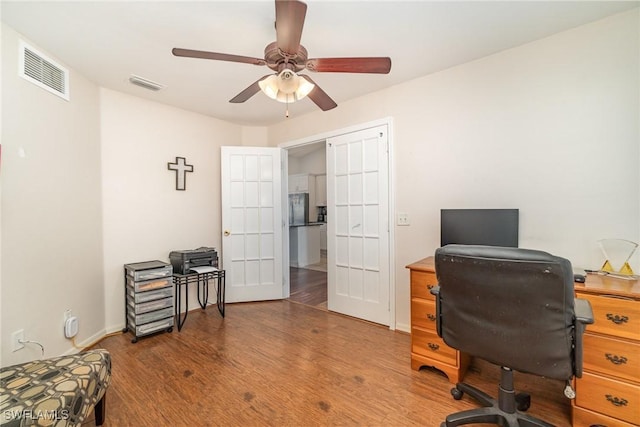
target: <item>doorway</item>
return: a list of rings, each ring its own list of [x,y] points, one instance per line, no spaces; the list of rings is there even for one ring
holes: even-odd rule
[[[391,220],[394,216],[392,141],[392,118],[386,118],[278,145],[287,151],[307,147],[319,142],[325,144],[325,149],[328,227],[327,234],[327,294],[328,310],[390,326],[391,331],[395,329],[395,281],[393,272],[395,268],[394,229]]]
[[[289,181],[289,194],[301,191],[308,193],[308,212],[306,216],[309,226],[291,225],[289,235],[289,250],[294,252],[302,250],[299,246],[298,239],[302,239],[305,243],[305,250],[311,252],[299,257],[296,253],[290,253],[290,269],[289,273],[290,291],[289,300],[323,310],[327,311],[327,238],[326,215],[327,200],[326,187],[326,143],[323,139],[312,143],[292,147],[287,150]]]

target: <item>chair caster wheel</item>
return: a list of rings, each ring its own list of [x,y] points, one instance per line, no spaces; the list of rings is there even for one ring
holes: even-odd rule
[[[173,331],[173,327],[169,327],[167,330],[168,333],[171,333]]]
[[[455,400],[460,400],[463,396],[464,392],[460,390],[457,388],[452,388],[450,391],[450,392],[452,396]]]
[[[527,411],[530,407],[531,402],[531,398],[529,394],[525,393],[519,393],[515,395],[515,400],[517,404],[517,409],[520,411]]]

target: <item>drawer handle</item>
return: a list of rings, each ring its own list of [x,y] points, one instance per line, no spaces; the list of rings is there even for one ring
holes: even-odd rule
[[[627,358],[623,356],[611,355],[613,354],[606,353],[605,356],[607,360],[616,365],[626,364],[627,362]]]
[[[629,403],[628,402],[627,400],[623,398],[619,398],[608,394],[607,393],[606,398],[609,402],[618,407],[625,406]]]
[[[611,321],[616,324],[620,324],[627,323],[629,319],[628,316],[612,315],[614,314],[607,313],[606,316],[607,320]]]
[[[436,316],[432,314],[427,314],[426,318],[427,317],[430,321],[436,321]]]
[[[437,351],[439,349],[439,345],[437,344],[432,343],[428,343],[428,348],[432,350],[433,351]]]

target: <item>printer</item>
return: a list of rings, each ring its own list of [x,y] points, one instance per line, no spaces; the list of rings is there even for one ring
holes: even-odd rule
[[[201,247],[193,250],[181,250],[171,251],[169,255],[170,261],[173,267],[173,272],[179,274],[189,274],[191,268],[203,266],[218,267],[218,257],[215,248],[209,247]]]

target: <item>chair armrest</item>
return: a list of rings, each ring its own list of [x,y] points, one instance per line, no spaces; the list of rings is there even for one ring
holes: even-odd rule
[[[575,350],[574,348],[575,356],[575,376],[578,378],[582,377],[583,351],[583,335],[588,324],[594,324],[594,319],[592,309],[588,300],[582,299],[575,299],[574,307],[575,313]]]
[[[436,299],[438,299],[440,288],[440,287],[438,284],[430,289],[430,293],[436,297]]]
[[[594,322],[593,312],[590,304],[588,300],[582,299],[575,299],[575,306],[574,310],[575,310],[576,321],[584,325],[593,324]]]
[[[441,307],[440,290],[440,286],[434,286],[430,291],[431,294],[434,295],[436,303],[436,330],[439,337],[442,337],[441,314]]]

